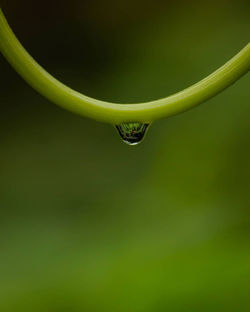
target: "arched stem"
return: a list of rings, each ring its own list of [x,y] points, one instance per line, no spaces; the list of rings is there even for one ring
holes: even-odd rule
[[[223,66],[207,77],[199,82],[184,90],[168,97],[158,100],[145,103],[131,104],[119,104],[102,101],[91,98],[73,90],[57,80],[42,68],[28,53],[23,47],[13,33],[6,20],[0,8],[0,49],[5,57],[17,72],[37,91],[56,104],[64,108],[81,115],[101,121],[113,124],[119,124],[123,122],[151,122],[158,119],[167,117],[187,110],[209,99],[228,87],[249,71],[250,67],[250,43],[235,56]]]

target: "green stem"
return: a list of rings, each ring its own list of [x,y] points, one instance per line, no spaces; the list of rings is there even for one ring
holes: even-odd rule
[[[101,121],[113,124],[119,124],[123,122],[144,122],[149,123],[155,120],[173,115],[189,109],[209,99],[228,87],[249,71],[250,67],[250,43],[228,62],[206,78],[184,90],[168,97],[159,100],[136,104],[119,104],[102,101],[91,98],[71,89],[57,80],[42,68],[28,53],[22,46],[13,33],[7,22],[1,9],[0,10],[0,49],[5,57],[17,72],[35,89],[47,98],[56,104],[64,108],[81,115]]]

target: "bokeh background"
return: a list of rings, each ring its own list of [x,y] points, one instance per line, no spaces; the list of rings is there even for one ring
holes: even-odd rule
[[[112,126],[79,117],[61,109],[40,96],[23,81],[0,55],[0,310],[6,312],[83,312],[165,312],[250,311],[250,144],[250,109],[249,74],[216,97],[191,111],[155,123],[150,129],[144,143],[134,148],[123,143]],[[80,0],[62,1],[1,0],[2,7],[11,26],[24,46],[48,71],[67,84],[89,96],[117,102],[138,102],[160,98],[180,90],[201,79],[223,64],[248,43],[250,26],[250,6],[248,0],[175,1],[143,0]]]

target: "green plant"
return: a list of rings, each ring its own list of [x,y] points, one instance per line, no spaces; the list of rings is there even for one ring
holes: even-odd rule
[[[250,65],[250,43],[247,44],[240,52],[224,65],[204,79],[184,90],[168,97],[158,100],[145,103],[131,104],[121,104],[111,103],[94,99],[75,91],[58,81],[41,67],[28,53],[22,46],[12,31],[7,22],[1,9],[0,10],[0,49],[5,57],[17,72],[35,89],[47,98],[58,105],[75,113],[100,121],[109,123],[116,125],[131,123],[140,123],[149,124],[158,119],[165,118],[189,109],[209,99],[228,87],[249,71]]]

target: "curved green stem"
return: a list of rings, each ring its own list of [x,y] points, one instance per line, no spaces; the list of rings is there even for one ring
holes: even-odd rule
[[[17,72],[35,89],[47,98],[58,105],[78,114],[101,121],[113,124],[119,124],[123,122],[151,122],[155,120],[173,115],[189,109],[205,101],[214,96],[232,84],[249,71],[250,67],[250,43],[228,62],[206,78],[184,90],[168,97],[159,100],[136,104],[119,104],[102,101],[91,98],[71,89],[57,80],[42,68],[28,53],[22,46],[13,33],[6,20],[0,8],[0,49],[5,57]]]

